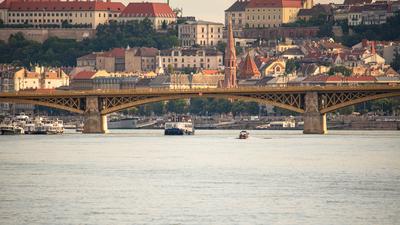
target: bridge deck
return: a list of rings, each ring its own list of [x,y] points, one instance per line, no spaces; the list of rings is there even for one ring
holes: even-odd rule
[[[90,96],[106,96],[129,95],[150,95],[187,94],[222,94],[245,93],[301,93],[317,91],[318,92],[335,92],[358,91],[400,91],[400,86],[376,85],[372,85],[368,86],[312,86],[278,87],[246,87],[226,89],[222,88],[196,89],[180,89],[158,88],[141,88],[121,90],[96,90],[74,91],[49,90],[31,91],[24,91],[4,93],[0,93],[0,98],[29,97],[72,97],[83,96],[81,97]]]

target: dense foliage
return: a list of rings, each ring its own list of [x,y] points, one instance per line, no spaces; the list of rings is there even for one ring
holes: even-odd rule
[[[394,58],[392,63],[391,66],[392,68],[398,71],[400,71],[400,56],[399,52],[396,52],[395,54],[395,58]]]
[[[168,113],[185,114],[189,113],[195,115],[207,116],[211,115],[220,114],[227,114],[231,113],[234,115],[258,115],[260,109],[258,104],[254,102],[233,101],[233,102],[225,99],[201,98],[194,98],[189,101],[185,100],[179,100],[149,104],[141,106],[131,112],[140,115],[156,115],[160,116]]]
[[[311,17],[308,21],[300,19],[292,23],[282,24],[282,26],[287,27],[318,27],[319,29],[317,36],[320,37],[332,37],[333,35],[332,26],[333,28],[333,22],[328,20],[327,19],[326,15],[322,14]]]
[[[352,70],[349,69],[344,66],[334,66],[336,67],[332,67],[328,72],[328,75],[332,76],[337,74],[338,73],[342,74],[343,76],[347,76],[347,77],[352,75]]]
[[[42,44],[32,41],[26,40],[20,32],[10,36],[8,43],[0,42],[0,63],[12,63],[17,65],[28,66],[32,64],[40,64],[46,66],[74,66],[76,63],[76,58],[95,51],[105,51],[117,47],[135,47],[139,46],[148,47],[155,47],[161,49],[166,49],[178,45],[178,40],[175,31],[169,31],[161,33],[156,32],[152,27],[151,21],[147,19],[140,22],[128,22],[124,23],[112,22],[108,24],[98,26],[97,29],[96,37],[92,39],[86,39],[80,42],[73,40],[61,39],[53,37],[48,39]]]

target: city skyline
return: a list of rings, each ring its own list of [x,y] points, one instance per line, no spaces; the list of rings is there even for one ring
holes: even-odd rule
[[[200,1],[188,0],[170,0],[171,8],[183,8],[183,12],[184,16],[195,16],[197,19],[202,20],[218,22],[224,23],[224,11],[232,4],[237,0],[204,0]],[[316,0],[315,3],[336,3],[343,2],[343,0]],[[143,0],[134,0],[132,1],[124,0],[122,1],[126,6],[130,2],[143,2]],[[167,0],[151,0],[150,2],[167,2]],[[209,10],[210,4],[213,4],[212,10]]]

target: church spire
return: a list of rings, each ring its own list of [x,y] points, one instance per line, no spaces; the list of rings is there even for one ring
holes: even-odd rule
[[[232,19],[229,15],[228,20],[227,43],[227,45],[225,51],[225,78],[223,87],[226,88],[235,88],[237,87],[236,66],[236,55],[235,44],[232,27]]]

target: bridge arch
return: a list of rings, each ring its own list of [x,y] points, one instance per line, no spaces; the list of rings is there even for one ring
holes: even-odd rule
[[[253,97],[247,96],[241,96],[225,94],[221,95],[222,94],[187,94],[180,96],[175,95],[167,96],[158,96],[129,102],[111,107],[101,110],[101,114],[104,115],[110,114],[116,112],[138,106],[153,103],[165,101],[182,99],[203,98],[210,98],[225,99],[242,100],[248,102],[256,102],[260,104],[265,104],[274,106],[298,113],[304,113],[304,109],[300,108],[300,101],[299,103],[299,107],[294,106],[276,101],[269,100],[264,98]]]
[[[326,106],[328,107],[323,108],[320,110],[322,114],[330,113],[343,108],[361,103],[367,102],[375,100],[383,99],[387,98],[400,97],[400,92],[394,92],[392,93],[385,93],[372,95],[358,98],[346,101],[337,104],[331,105]]]
[[[80,114],[84,114],[84,110],[80,109],[79,105],[76,105],[76,107],[74,107],[69,104],[62,104],[62,100],[55,99],[52,101],[42,101],[35,99],[28,99],[10,98],[0,98],[0,102],[8,103],[21,104],[27,104],[32,105],[43,106],[51,108],[58,109],[74,113]]]

